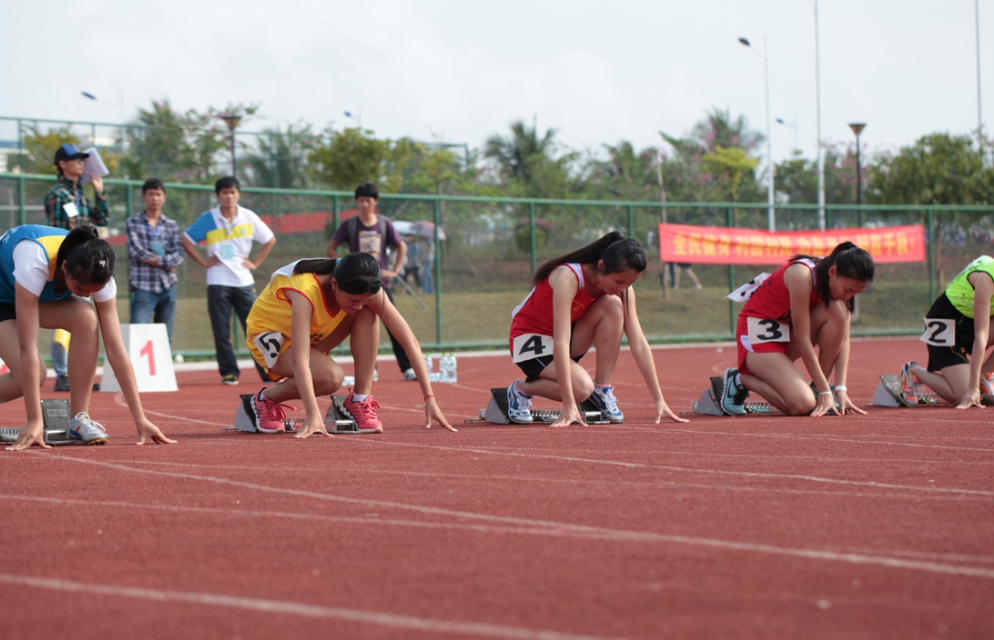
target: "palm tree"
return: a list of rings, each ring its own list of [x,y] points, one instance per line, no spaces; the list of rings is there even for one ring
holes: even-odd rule
[[[532,182],[535,165],[551,157],[554,147],[555,129],[548,129],[543,137],[539,138],[536,124],[530,129],[520,120],[510,124],[511,136],[505,138],[499,135],[492,136],[485,142],[484,157],[495,161],[504,173],[526,184]]]

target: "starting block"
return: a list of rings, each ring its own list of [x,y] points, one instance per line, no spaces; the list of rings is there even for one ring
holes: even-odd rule
[[[479,418],[465,420],[465,422],[486,422],[496,424],[513,424],[508,415],[507,388],[496,388],[491,390],[492,396],[486,408],[479,410]],[[587,399],[577,404],[581,414],[588,425],[596,425],[609,424],[602,413],[591,400]],[[542,409],[530,409],[534,423],[550,424],[559,418],[560,410]]]
[[[881,381],[875,391],[872,402],[872,406],[889,407],[898,407],[927,405],[946,404],[944,400],[936,394],[930,393],[920,395],[916,404],[910,404],[904,401],[901,396],[902,384],[898,375],[879,376]],[[987,395],[982,397],[983,404],[987,404],[986,397],[994,400],[992,396]]]
[[[681,413],[696,413],[704,415],[713,415],[718,416],[727,415],[722,410],[717,399],[722,396],[724,382],[722,377],[710,377],[710,387],[706,388],[702,393],[699,400],[691,403],[692,407],[690,411]],[[768,414],[772,411],[769,404],[765,402],[745,402],[745,408],[748,413],[757,413]]]
[[[45,443],[52,446],[79,444],[83,442],[70,438],[69,433],[70,408],[68,399],[42,399],[41,404]],[[11,444],[15,442],[22,432],[22,428],[0,428],[0,443]]]
[[[328,432],[332,434],[349,434],[372,433],[377,431],[359,429],[356,421],[349,416],[345,410],[343,404],[346,396],[331,396],[332,402],[325,416],[325,425]],[[240,403],[235,416],[233,427],[221,429],[227,431],[259,432],[256,426],[251,403],[254,394],[240,395]],[[296,433],[303,425],[306,418],[294,417],[284,419],[285,432]]]

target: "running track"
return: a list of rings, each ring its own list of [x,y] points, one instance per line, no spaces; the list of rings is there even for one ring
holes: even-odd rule
[[[652,424],[651,402],[628,352],[624,352],[615,382],[627,418],[624,426],[559,428],[462,424],[486,404],[490,386],[505,386],[517,374],[508,357],[459,357],[459,384],[435,386],[439,402],[460,433],[424,429],[417,385],[402,382],[393,362],[382,362],[376,392],[386,433],[307,440],[219,431],[231,423],[239,395],[258,386],[221,387],[215,372],[180,373],[180,393],[144,394],[147,412],[179,445],[135,447],[134,429],[120,394],[95,394],[92,412],[113,436],[109,445],[0,454],[0,529],[7,546],[0,558],[0,638],[498,638],[535,640],[693,638],[994,638],[994,409],[871,409],[870,416],[820,418],[691,416],[690,424]],[[733,349],[709,346],[657,350],[656,361],[670,406],[686,410],[712,376],[733,364]],[[914,339],[855,343],[849,387],[859,405],[869,404],[878,374],[895,373],[904,359],[924,358],[924,346]],[[0,426],[23,425],[23,405],[4,405]]]

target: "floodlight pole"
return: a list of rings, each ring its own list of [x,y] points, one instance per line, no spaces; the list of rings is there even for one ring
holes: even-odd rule
[[[858,219],[858,225],[861,229],[864,223],[863,212],[861,207],[862,203],[861,198],[861,172],[860,149],[860,134],[867,124],[863,123],[850,123],[849,125],[856,137],[856,159],[857,181],[857,206],[859,207],[857,211]]]
[[[771,126],[769,92],[768,55],[768,48],[766,36],[764,36],[764,47],[761,55],[764,62],[764,77],[766,120],[766,139],[768,167],[768,229],[772,232],[776,230],[774,199],[775,166],[773,161],[771,147]],[[743,37],[738,41],[745,46],[755,51],[749,40]]]
[[[232,114],[221,114],[219,117],[224,120],[230,131],[230,147],[232,170],[232,177],[237,177],[237,173],[235,147],[235,131],[241,121],[241,116]]]
[[[826,226],[825,195],[825,178],[821,122],[820,75],[819,33],[818,18],[818,0],[813,0],[813,5],[815,28],[815,51],[816,73],[816,106],[817,150],[818,196],[818,221],[819,229],[824,230]]]

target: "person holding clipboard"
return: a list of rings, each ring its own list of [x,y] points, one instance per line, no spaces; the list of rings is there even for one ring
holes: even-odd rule
[[[101,177],[91,176],[94,193],[93,201],[83,193],[81,181],[85,170],[85,161],[91,155],[82,151],[74,144],[64,144],[55,151],[54,163],[59,175],[57,183],[45,197],[44,204],[49,225],[69,230],[82,225],[107,226],[109,219],[109,206]],[[56,375],[55,391],[69,391],[68,366],[68,353],[70,334],[59,328],[52,333],[51,356]]]

